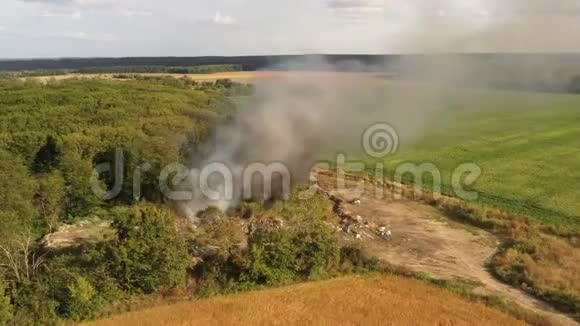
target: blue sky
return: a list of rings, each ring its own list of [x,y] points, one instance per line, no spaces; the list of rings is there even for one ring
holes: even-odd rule
[[[580,20],[580,0],[286,0],[214,0],[210,1],[186,0],[2,0],[0,10],[0,58],[122,56],[181,56],[310,53],[366,53],[506,51],[529,52],[579,52]]]

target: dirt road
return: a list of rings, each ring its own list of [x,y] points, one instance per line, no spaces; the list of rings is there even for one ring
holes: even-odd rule
[[[319,172],[316,176],[318,185],[326,192],[338,198],[340,202],[339,212],[352,216],[352,220],[359,220],[353,227],[343,226],[339,232],[343,242],[359,242],[368,253],[395,266],[402,266],[417,272],[424,272],[434,277],[445,279],[459,278],[473,280],[484,285],[476,290],[478,293],[493,294],[501,296],[530,310],[548,315],[552,319],[564,325],[579,325],[571,318],[557,312],[545,303],[534,298],[522,291],[500,282],[493,277],[486,268],[487,263],[496,251],[499,244],[498,239],[486,231],[454,222],[448,219],[436,209],[428,205],[405,199],[396,199],[390,195],[376,196],[377,186],[361,179],[352,178],[345,181],[346,186],[337,191],[335,174]],[[382,227],[393,232],[391,238],[385,238],[376,231]]]

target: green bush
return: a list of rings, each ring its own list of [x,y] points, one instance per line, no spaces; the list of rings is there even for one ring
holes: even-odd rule
[[[228,257],[219,256],[210,258],[197,267],[196,271],[201,280],[201,293],[207,295],[224,292],[247,290],[252,288],[277,286],[303,280],[316,280],[328,277],[337,271],[340,259],[340,252],[339,245],[333,233],[321,225],[308,231],[280,230],[272,230],[265,228],[259,228],[250,236],[247,248]]]
[[[57,325],[59,320],[57,312],[58,302],[51,298],[51,289],[48,283],[35,281],[37,282],[27,282],[18,286],[15,290],[13,297],[15,308],[15,314],[12,323],[19,326],[30,325]]]
[[[114,276],[119,282],[122,288],[130,293],[151,293],[164,288],[170,288],[184,284],[187,269],[191,266],[192,261],[184,241],[178,236],[174,226],[173,215],[169,211],[148,205],[117,209],[113,227],[116,231],[118,238],[116,242],[111,244],[105,249],[111,271]]]
[[[13,317],[14,309],[11,303],[11,299],[6,293],[6,286],[4,281],[0,280],[0,325],[6,325],[10,321],[11,321]]]
[[[72,281],[67,287],[67,298],[66,302],[67,306],[67,317],[73,320],[81,320],[94,317],[100,308],[101,304],[94,299],[97,298],[97,292],[90,282],[85,278],[81,276],[75,276]]]
[[[364,254],[360,248],[356,247],[342,247],[340,253],[340,272],[348,274],[349,273],[364,273],[371,272],[379,270],[379,262],[377,258],[373,257],[368,257]]]

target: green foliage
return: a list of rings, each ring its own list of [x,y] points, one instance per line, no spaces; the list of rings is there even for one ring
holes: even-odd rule
[[[50,297],[50,289],[49,285],[41,282],[28,282],[18,287],[13,295],[13,299],[15,303],[15,313],[13,323],[17,325],[36,325],[40,324],[47,325],[57,325],[59,320],[56,310],[58,306],[58,303]]]
[[[117,209],[113,226],[116,230],[118,238],[117,242],[109,246],[107,256],[112,273],[116,277],[123,289],[131,293],[151,293],[164,288],[170,288],[184,284],[186,273],[192,262],[186,247],[184,241],[177,236],[173,221],[173,215],[168,211],[148,205],[143,206]]]
[[[34,199],[34,203],[38,210],[40,215],[44,220],[50,231],[52,231],[61,220],[66,194],[66,187],[65,180],[58,170],[49,174],[37,175],[38,189]]]
[[[35,174],[50,175],[60,174],[64,179],[65,196],[58,219],[87,215],[91,210],[110,203],[103,203],[90,186],[96,164],[112,163],[117,149],[124,153],[124,175],[121,194],[115,198],[116,203],[129,204],[134,203],[133,176],[146,163],[151,167],[142,171],[141,199],[160,203],[162,198],[157,179],[162,168],[168,164],[179,162],[190,154],[189,150],[194,145],[204,141],[209,136],[209,130],[223,115],[231,113],[234,107],[225,97],[225,89],[213,86],[202,91],[194,91],[181,80],[169,77],[156,78],[148,80],[133,80],[122,83],[102,80],[80,80],[50,81],[46,84],[8,79],[0,81],[0,161],[0,173],[11,173],[12,166],[19,166],[16,176],[23,174],[27,167]],[[22,207],[17,210],[0,210],[5,220],[19,214],[19,219],[28,220],[36,216],[35,211]],[[44,190],[53,186],[60,196],[62,184],[56,177],[47,178],[39,177]],[[99,176],[103,189],[110,189],[116,176],[106,173]],[[20,191],[11,192],[3,191],[0,184],[0,196],[23,196]],[[41,190],[38,197],[37,206],[46,202],[46,191]],[[21,205],[29,201],[13,199],[4,202]],[[51,225],[55,222],[54,214],[42,214],[44,220],[50,215]],[[34,187],[18,181],[21,186],[34,192]],[[11,182],[18,179],[13,177],[0,182]]]
[[[59,152],[57,147],[57,143],[55,138],[49,135],[44,146],[40,148],[36,155],[32,168],[35,173],[46,173],[50,172],[57,166],[59,157]]]
[[[11,299],[6,292],[6,286],[4,281],[0,280],[0,325],[6,325],[10,321],[11,321],[14,315],[14,309],[11,303]]]
[[[0,222],[3,226],[0,240],[17,260],[5,270],[10,278],[9,290],[10,298],[5,301],[0,290],[0,324],[10,316],[10,301],[15,305],[13,323],[18,325],[57,324],[63,319],[82,320],[94,318],[105,306],[133,293],[147,293],[183,284],[191,259],[183,242],[176,233],[172,214],[162,209],[146,205],[124,207],[136,203],[133,191],[133,176],[141,170],[141,200],[160,203],[162,199],[157,179],[162,168],[167,164],[179,162],[190,155],[189,149],[207,138],[211,127],[224,116],[232,112],[234,105],[225,98],[225,90],[214,86],[203,91],[191,89],[188,84],[174,78],[165,77],[161,79],[131,80],[126,82],[95,80],[77,80],[38,82],[28,80],[0,79]],[[53,230],[61,223],[92,214],[105,218],[112,216],[117,237],[114,242],[94,246],[88,243],[83,248],[47,254],[38,245],[42,235]],[[120,196],[105,203],[92,190],[95,165],[114,162],[117,149],[123,152],[124,177]],[[102,172],[96,183],[104,189],[110,189],[116,176]],[[17,235],[32,234],[25,247]],[[145,162],[148,169],[139,170]]]
[[[103,256],[93,249],[85,252],[72,252],[60,254],[53,258],[47,265],[43,266],[42,271],[39,275],[15,288],[14,300],[17,308],[15,318],[16,324],[58,324],[60,319],[69,319],[78,321],[93,318],[108,304],[115,302],[123,296],[115,279],[111,277],[106,268]]]
[[[0,148],[0,222],[2,226],[0,233],[0,241],[4,242],[12,238],[16,234],[26,229],[35,227],[35,219],[37,212],[33,204],[33,198],[36,191],[37,185],[35,181],[29,173],[27,168],[22,160],[6,151]]]
[[[328,277],[335,273],[339,264],[340,254],[339,246],[335,236],[328,230],[320,228],[305,232],[294,232],[286,230],[276,230],[259,229],[250,236],[248,248],[229,257],[218,256],[211,258],[196,268],[196,272],[201,278],[201,295],[209,295],[222,292],[246,290],[258,287],[267,287],[283,285],[302,280],[316,280]]]
[[[270,209],[265,209],[263,205],[256,203],[246,203],[239,212],[254,222],[254,229],[248,239],[247,247],[242,250],[231,244],[237,241],[225,243],[230,249],[228,253],[209,258],[195,268],[201,282],[200,294],[207,295],[231,291],[240,291],[260,287],[276,286],[304,280],[316,280],[326,278],[341,272],[341,264],[359,265],[361,272],[364,267],[372,268],[364,262],[346,262],[353,258],[346,255],[341,258],[341,250],[333,230],[324,223],[331,212],[331,206],[322,196],[316,195],[307,200],[298,200],[300,190],[296,190],[288,202],[279,202]],[[210,236],[219,237],[224,226],[228,226],[227,222],[223,222],[219,225],[212,226]],[[221,245],[219,241],[206,240],[206,245]],[[228,230],[228,234],[235,233]]]
[[[94,299],[97,294],[91,283],[81,276],[76,276],[72,282],[67,287],[68,314],[71,319],[76,320],[81,320],[89,316],[94,316],[93,313]]]
[[[60,260],[60,264],[56,263],[52,263],[46,270],[46,274],[36,281],[36,282],[45,286],[49,289],[45,295],[47,300],[55,301],[55,312],[59,317],[74,320],[81,320],[93,318],[104,306],[108,301],[104,294],[99,292],[91,282],[90,278],[91,272],[82,270],[74,265],[65,266],[61,263],[67,260]]]
[[[238,65],[222,64],[220,65],[210,65],[188,66],[181,67],[179,66],[122,66],[100,67],[87,67],[79,69],[48,69],[28,70],[8,72],[9,71],[0,71],[0,77],[26,77],[49,76],[57,76],[75,73],[82,74],[131,73],[161,73],[184,74],[208,74],[221,72],[242,71],[242,66]]]
[[[39,69],[37,70],[10,71],[0,71],[0,77],[26,77],[47,76],[54,76],[65,75],[73,71],[69,69]]]
[[[356,247],[350,247],[342,247],[340,253],[340,271],[345,274],[354,273],[364,273],[371,272],[379,270],[379,262],[377,258],[373,257],[368,257],[364,254],[360,248]]]

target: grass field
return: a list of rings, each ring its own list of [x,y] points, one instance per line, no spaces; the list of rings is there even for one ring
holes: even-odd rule
[[[415,280],[397,277],[378,276],[369,278],[351,277],[313,283],[309,283],[274,289],[187,302],[130,313],[87,324],[99,326],[114,325],[289,325],[374,325],[385,324],[408,325],[515,325],[524,323],[482,305],[466,301],[449,292]]]
[[[461,91],[446,98],[441,104],[445,109],[437,113],[418,141],[386,159],[386,166],[393,170],[398,164],[409,162],[418,164],[432,162],[442,171],[443,192],[451,195],[451,172],[461,163],[472,162],[481,167],[483,172],[473,189],[479,192],[479,203],[496,207],[511,213],[529,216],[546,223],[576,230],[580,229],[580,143],[580,96],[552,94],[488,91]]]
[[[410,103],[417,112],[410,111],[402,114],[400,108],[395,119],[388,113],[381,114],[374,96],[368,106],[375,108],[361,114],[370,116],[369,120],[389,122],[399,129],[398,123],[420,125],[422,130],[414,134],[410,142],[406,135],[400,135],[401,149],[396,155],[388,156],[384,161],[392,177],[394,169],[401,163],[433,163],[440,169],[443,181],[442,189],[445,194],[454,196],[451,186],[451,173],[460,163],[475,163],[483,170],[482,174],[472,189],[479,193],[478,203],[498,208],[512,214],[529,216],[543,223],[577,231],[580,230],[580,145],[580,95],[463,89],[424,92],[425,85],[384,80],[374,77],[363,82],[374,89],[386,111],[395,106]],[[339,145],[323,152],[323,158],[333,160],[335,149],[348,153],[350,159],[362,158],[371,168],[375,160],[361,155],[360,136],[346,131],[344,137],[336,141]],[[244,106],[252,106],[252,100],[247,98],[239,101]],[[360,104],[361,110],[365,110],[365,104]]]

